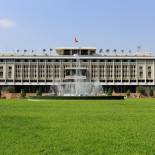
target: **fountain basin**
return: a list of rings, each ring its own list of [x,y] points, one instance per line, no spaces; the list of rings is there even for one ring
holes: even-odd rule
[[[28,98],[33,99],[38,99],[42,100],[40,99],[47,100],[45,99],[49,100],[47,99],[52,100],[124,100],[124,96],[32,96]]]

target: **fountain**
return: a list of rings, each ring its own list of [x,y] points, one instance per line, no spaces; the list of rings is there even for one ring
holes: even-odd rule
[[[51,86],[49,95],[40,97],[39,99],[53,99],[74,100],[91,100],[116,99],[124,99],[124,96],[109,96],[103,95],[103,91],[102,84],[101,86],[99,80],[97,80],[93,82],[90,79],[90,73],[88,73],[87,68],[83,68],[83,67],[81,64],[81,62],[78,54],[74,54],[75,60],[76,60],[74,66],[71,65],[69,68],[65,68],[65,79],[66,81],[62,83],[60,82],[56,82],[56,85],[52,86]],[[38,99],[38,97],[34,96],[30,98],[37,99]]]
[[[78,55],[76,54],[73,56],[76,58],[76,62],[75,73],[72,78],[73,80],[73,82],[67,83],[62,86],[63,87],[59,86],[58,85],[58,90],[56,90],[60,93],[57,93],[62,95],[60,96],[91,96],[89,95],[93,96],[97,96],[102,95],[103,90],[101,84],[100,86],[99,81],[97,81],[93,83],[88,81],[87,78],[85,79],[82,78],[83,76],[81,68],[81,63]]]

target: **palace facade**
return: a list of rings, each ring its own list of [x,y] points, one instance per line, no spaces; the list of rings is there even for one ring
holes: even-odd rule
[[[146,54],[118,55],[115,53],[111,55],[107,53],[96,53],[96,48],[88,47],[79,48],[69,47],[64,48],[58,48],[54,50],[58,53],[54,55],[46,54],[41,55],[29,54],[22,54],[24,55],[14,54],[10,55],[6,54],[0,54],[0,85],[1,89],[7,86],[14,86],[17,92],[20,92],[21,89],[24,89],[28,92],[35,92],[38,88],[42,88],[43,92],[48,92],[51,87],[63,86],[67,83],[74,83],[77,75],[77,71],[80,71],[80,75],[78,75],[82,82],[86,82],[90,83],[97,82],[103,87],[103,91],[107,91],[110,87],[116,92],[126,92],[129,88],[133,92],[135,92],[137,86],[146,86],[155,87],[155,57]]]

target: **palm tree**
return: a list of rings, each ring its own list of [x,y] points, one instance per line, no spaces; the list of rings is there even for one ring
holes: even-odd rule
[[[49,49],[50,53],[51,56],[51,52],[54,50],[51,48]]]
[[[32,50],[31,52],[33,55],[34,51],[34,50]]]
[[[110,51],[110,49],[106,49],[106,50],[107,55]]]
[[[133,53],[132,52],[132,50],[129,50],[129,54]]]
[[[121,51],[122,55],[124,52],[123,48]]]
[[[21,51],[18,49],[17,52],[18,53]]]
[[[28,50],[24,49],[24,53],[28,52],[26,51]]]
[[[115,54],[116,55],[117,50],[115,48],[113,51]]]
[[[47,49],[44,49],[42,50],[45,55],[46,50]]]
[[[141,48],[140,44],[138,47],[137,45],[137,52],[139,53],[141,49]]]
[[[100,49],[99,52],[101,55],[103,53],[103,49]]]

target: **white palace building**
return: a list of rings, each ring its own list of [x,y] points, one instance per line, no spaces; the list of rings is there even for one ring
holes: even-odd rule
[[[46,54],[45,50],[43,54],[36,54],[31,52],[31,54],[27,54],[27,51],[21,55],[19,51],[15,54],[11,54],[5,53],[0,52],[0,89],[7,86],[15,86],[16,92],[20,92],[21,89],[25,89],[27,92],[36,92],[37,88],[42,88],[42,92],[49,92],[50,88],[53,87],[62,86],[68,83],[75,83],[76,72],[80,70],[79,78],[85,83],[93,83],[97,81],[103,88],[103,91],[106,91],[110,88],[116,92],[126,92],[129,88],[132,92],[136,92],[136,87],[140,85],[143,86],[155,87],[155,58],[149,54],[143,54],[123,53],[119,54],[115,51],[109,53],[109,50],[97,52],[96,48],[90,47],[83,47],[79,48],[73,47],[66,47],[62,48],[55,48],[55,54]]]

